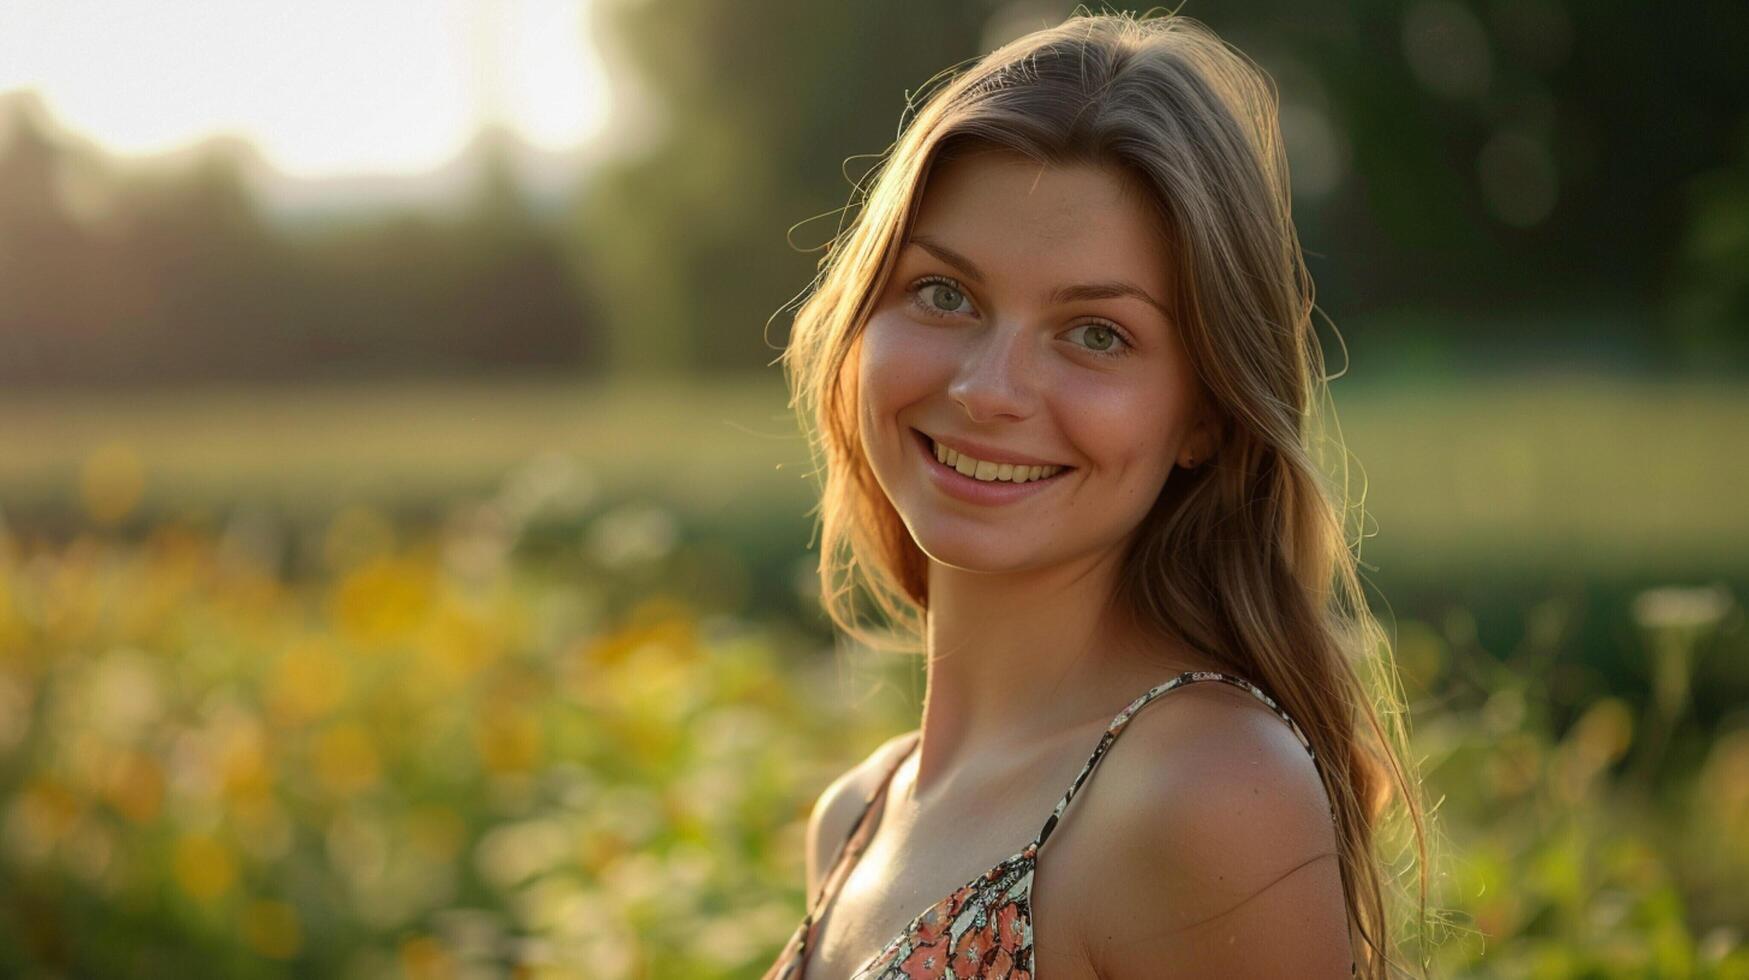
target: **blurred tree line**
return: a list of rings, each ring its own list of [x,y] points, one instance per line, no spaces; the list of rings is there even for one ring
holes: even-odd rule
[[[796,0],[598,0],[591,9],[598,43],[623,50],[649,94],[660,137],[587,176],[556,215],[540,214],[523,200],[509,165],[490,166],[464,216],[451,222],[411,213],[299,231],[263,220],[236,168],[217,151],[175,180],[107,175],[113,205],[99,221],[68,207],[62,170],[93,165],[16,111],[0,157],[0,381],[23,382],[561,369],[572,372],[762,370],[784,345],[788,305],[805,290],[858,180],[894,139],[907,102],[939,71],[1069,14],[1069,4],[898,0],[874,8]],[[1317,6],[1261,0],[1241,6],[1184,6],[1269,70],[1280,91],[1300,228],[1322,308],[1361,355],[1426,364],[1583,361],[1621,368],[1740,371],[1749,364],[1749,88],[1739,40],[1749,34],[1749,5],[1719,0],[1657,9],[1544,0],[1406,0]]]
[[[483,133],[473,149],[485,159],[480,178],[459,214],[447,218],[408,210],[286,228],[265,216],[246,181],[235,142],[214,141],[181,171],[150,175],[122,170],[86,148],[58,139],[27,98],[0,101],[0,133],[11,132],[0,152],[0,382],[9,385],[404,376],[489,371],[567,371],[592,363],[597,312],[573,275],[557,232],[523,200],[498,134]]]
[[[1261,64],[1277,82],[1295,187],[1296,216],[1322,307],[1359,350],[1430,348],[1434,356],[1503,363],[1546,357],[1690,370],[1749,366],[1749,77],[1741,41],[1749,35],[1749,4],[1708,2],[1660,7],[1553,0],[1410,0],[1319,5],[1257,0],[1242,4],[1183,4],[1177,11],[1202,20]],[[938,71],[1069,15],[1072,3],[898,0],[873,7],[803,1],[598,0],[596,31],[622,41],[669,114],[667,142],[585,187],[572,226],[597,246],[625,307],[646,309],[681,328],[660,353],[702,366],[760,363],[777,352],[750,339],[813,276],[815,255],[793,254],[782,237],[794,223],[797,248],[814,249],[832,235],[854,179],[893,141],[905,103]],[[787,315],[771,319],[768,342],[780,348]]]

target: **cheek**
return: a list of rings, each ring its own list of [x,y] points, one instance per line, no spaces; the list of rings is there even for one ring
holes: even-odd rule
[[[864,406],[877,416],[915,400],[927,391],[941,363],[940,354],[930,349],[926,337],[920,335],[905,318],[890,314],[877,314],[870,318],[860,339],[861,350],[858,373]]]
[[[1103,476],[1133,486],[1138,496],[1155,494],[1171,469],[1176,427],[1181,426],[1183,413],[1174,399],[1163,397],[1161,388],[1155,384],[1117,385],[1108,384],[1086,384],[1066,393],[1055,415],[1062,420],[1069,439],[1096,471],[1102,471]]]
[[[883,329],[878,317],[874,317],[866,324],[858,342],[857,371],[859,426],[863,450],[866,457],[877,460],[881,457],[880,444],[886,437],[890,419],[904,402],[906,395],[896,387],[906,377],[888,331]]]

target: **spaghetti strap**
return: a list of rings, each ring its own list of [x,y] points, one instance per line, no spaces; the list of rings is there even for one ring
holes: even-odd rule
[[[834,859],[821,883],[820,893],[816,897],[811,911],[818,909],[840,865],[849,852],[854,849],[858,854],[867,845],[866,836],[860,833],[876,803],[884,798],[893,776],[915,748],[920,732],[913,736],[910,746],[890,763],[875,790],[869,794],[844,841],[840,845]]]
[[[1110,747],[1138,710],[1154,699],[1187,684],[1205,681],[1220,681],[1244,690],[1259,699],[1286,723],[1316,765],[1317,758],[1309,740],[1295,721],[1282,710],[1276,702],[1255,685],[1240,677],[1216,671],[1187,671],[1139,696],[1113,719],[1085,765],[1046,821],[1033,842],[1033,849],[1041,848],[1057,826],[1071,801],[1090,777]]]
[[[841,843],[833,860],[823,876],[819,890],[804,916],[803,921],[786,946],[785,966],[780,973],[775,968],[767,976],[775,976],[782,980],[791,980],[805,961],[817,915],[830,900],[835,897],[849,869],[867,846],[869,835],[867,831],[868,817],[877,803],[883,799],[897,770],[911,754],[920,738],[921,730],[913,734],[910,746],[890,763],[876,789],[867,797],[850,831]]]
[[[1005,956],[997,973],[953,971],[959,976],[1036,976],[1032,922],[1032,890],[1039,850],[1119,734],[1143,705],[1179,687],[1200,681],[1221,681],[1252,693],[1286,723],[1317,765],[1316,755],[1300,727],[1262,690],[1240,677],[1212,671],[1185,672],[1141,695],[1113,719],[1087,762],[1034,840],[1020,851],[979,874],[912,917],[909,924],[852,973],[852,980],[872,980],[909,974],[905,968],[913,964],[927,971],[938,971],[945,965],[939,957],[946,937],[959,937],[953,941],[982,942],[980,930],[995,930],[988,940]],[[908,749],[890,764],[879,787],[869,797],[828,872],[814,903],[763,980],[801,980],[819,913],[835,898],[849,872],[867,847],[876,825],[868,820],[876,805],[883,799],[899,766],[913,754],[920,740],[920,729]],[[1357,976],[1357,964],[1352,960],[1350,976]]]

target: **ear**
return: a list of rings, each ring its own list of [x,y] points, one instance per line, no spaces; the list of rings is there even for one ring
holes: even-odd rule
[[[1191,459],[1197,467],[1213,458],[1219,450],[1223,442],[1224,425],[1218,414],[1212,408],[1204,407],[1199,413],[1198,418],[1186,436],[1180,450],[1180,460]]]

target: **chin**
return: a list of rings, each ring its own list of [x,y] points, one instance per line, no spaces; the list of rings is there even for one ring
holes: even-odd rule
[[[1011,535],[1006,535],[995,529],[978,529],[957,521],[953,527],[921,527],[907,519],[906,524],[913,541],[932,562],[962,571],[991,574],[1021,570],[1032,565],[1036,556],[1027,552],[1024,543],[1016,543]]]

